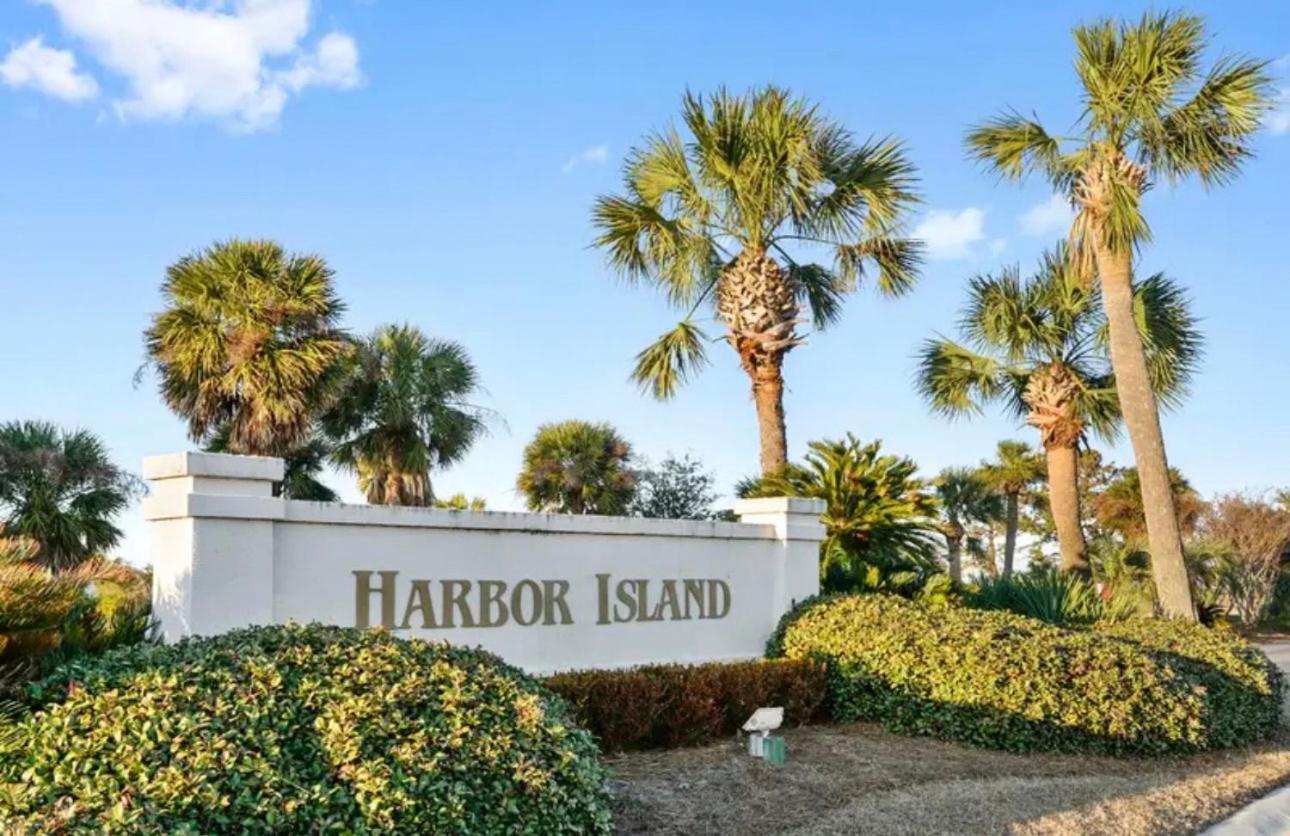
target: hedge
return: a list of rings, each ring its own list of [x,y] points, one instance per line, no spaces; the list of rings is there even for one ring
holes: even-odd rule
[[[827,671],[824,665],[810,660],[758,660],[750,662],[647,666],[623,670],[593,670],[559,674],[548,678],[545,685],[568,701],[575,718],[598,738],[603,752],[698,745],[734,735],[758,706],[784,706],[786,723],[796,725],[823,718],[822,704],[827,690]]]
[[[532,679],[483,651],[392,638],[388,633],[316,626],[241,629],[213,639],[187,640],[168,646],[143,645],[75,661],[28,692],[32,708],[0,745],[0,818],[19,832],[221,832],[606,833],[611,823],[604,774],[592,736],[571,722],[564,704]]]
[[[1258,651],[1236,637],[1187,623],[1142,620],[1091,629],[1065,629],[1007,612],[974,610],[962,607],[925,607],[894,596],[868,595],[817,601],[798,611],[783,626],[782,650],[788,657],[825,659],[830,666],[829,701],[834,720],[878,720],[895,732],[927,735],[1012,751],[1046,750],[1118,754],[1187,752],[1253,742],[1271,735],[1279,721],[1283,685],[1280,672]]]

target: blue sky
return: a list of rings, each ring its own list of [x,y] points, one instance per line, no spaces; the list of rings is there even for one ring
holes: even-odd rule
[[[181,424],[158,400],[153,379],[131,385],[166,264],[226,236],[266,236],[330,260],[355,333],[398,320],[463,343],[478,362],[490,405],[507,421],[460,465],[436,477],[437,491],[484,495],[495,509],[520,506],[512,487],[522,448],[539,423],[573,417],[612,421],[648,457],[691,451],[717,472],[723,487],[756,469],[758,439],[747,384],[728,347],[713,346],[713,366],[668,405],[644,398],[627,379],[633,355],[676,319],[654,293],[615,282],[590,244],[589,209],[595,195],[617,189],[619,163],[633,142],[674,118],[683,91],[777,83],[805,95],[856,133],[903,137],[921,173],[927,203],[918,218],[934,252],[914,295],[890,302],[863,291],[848,301],[844,322],[792,353],[786,365],[790,446],[796,456],[811,439],[850,431],[917,459],[925,473],[986,458],[1001,437],[1035,438],[1000,414],[954,425],[930,416],[910,386],[917,342],[952,327],[968,276],[1017,262],[1026,268],[1058,234],[1044,184],[1000,185],[964,159],[963,128],[1008,106],[1034,112],[1058,131],[1077,117],[1070,26],[1101,14],[1138,15],[1145,4],[1083,3],[428,3],[387,0],[253,0],[184,4],[154,0],[8,0],[0,12],[0,121],[6,160],[0,190],[0,419],[43,418],[98,431],[121,463],[136,470],[143,456],[189,447]],[[1242,179],[1208,194],[1196,185],[1156,189],[1146,203],[1156,239],[1143,255],[1140,272],[1165,271],[1189,287],[1209,341],[1205,363],[1184,409],[1164,419],[1171,459],[1203,492],[1290,484],[1287,195],[1290,191],[1290,100],[1283,100]],[[1271,2],[1190,3],[1208,19],[1217,48],[1276,60],[1282,85],[1290,86],[1290,4]],[[133,510],[123,520],[126,554],[139,559],[141,527]],[[354,499],[350,477],[331,479]],[[1131,460],[1124,444],[1111,457]]]

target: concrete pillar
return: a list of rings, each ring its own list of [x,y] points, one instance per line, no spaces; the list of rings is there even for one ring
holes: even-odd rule
[[[274,458],[190,452],[145,458],[143,476],[151,482],[151,493],[142,506],[150,537],[150,554],[153,571],[153,608],[165,641],[174,641],[187,635],[213,635],[239,627],[274,623],[274,521],[284,519],[284,500],[273,496],[273,484],[283,479],[284,461]]]
[[[825,529],[820,518],[827,508],[824,500],[787,497],[741,499],[735,503],[734,510],[741,522],[772,526],[783,546],[783,558],[777,570],[772,593],[772,608],[776,619],[796,603],[819,592],[819,547],[825,536]]]

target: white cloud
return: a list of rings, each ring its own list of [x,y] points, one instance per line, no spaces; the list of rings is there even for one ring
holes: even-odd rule
[[[561,170],[565,174],[569,174],[579,165],[583,163],[598,164],[604,164],[608,159],[608,147],[605,143],[587,148],[568,159],[563,165]]]
[[[68,51],[46,47],[41,37],[35,37],[11,49],[0,66],[0,81],[11,87],[28,87],[65,101],[78,102],[94,98],[98,92],[98,86],[93,77],[77,70],[75,55]]]
[[[1273,108],[1265,115],[1264,124],[1272,134],[1285,134],[1290,133],[1290,55],[1286,55],[1274,62],[1273,67],[1280,71],[1285,77],[1284,82],[1274,100]]]
[[[1068,231],[1074,218],[1074,212],[1068,200],[1060,195],[1054,194],[1048,201],[1036,205],[1023,214],[1020,219],[1022,231],[1027,235],[1035,237],[1046,237],[1064,233]]]
[[[310,47],[303,42],[309,34],[312,0],[224,0],[194,4],[171,0],[36,0],[55,11],[64,31],[104,68],[123,80],[126,92],[112,103],[120,119],[175,120],[192,117],[215,120],[238,130],[253,131],[275,126],[289,97],[309,87],[352,88],[361,82],[356,44],[351,37],[338,31],[326,34]]]
[[[1007,244],[1004,239],[989,239],[985,231],[985,210],[975,207],[969,207],[959,211],[931,210],[914,229],[912,237],[924,241],[930,258],[948,260],[967,258],[978,255],[985,251],[995,254],[1001,253]]]

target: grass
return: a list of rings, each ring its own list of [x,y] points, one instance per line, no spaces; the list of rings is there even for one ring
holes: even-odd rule
[[[845,834],[864,832],[891,834],[961,833],[1068,834],[1192,834],[1290,780],[1290,728],[1285,722],[1273,741],[1253,747],[1182,758],[1145,760],[1061,755],[1018,755],[960,746],[930,739],[895,736],[872,724],[809,727],[787,731],[788,763],[777,768],[746,756],[742,745],[734,740],[705,748],[629,754],[609,760],[616,800],[615,824],[622,833],[742,833]]]

